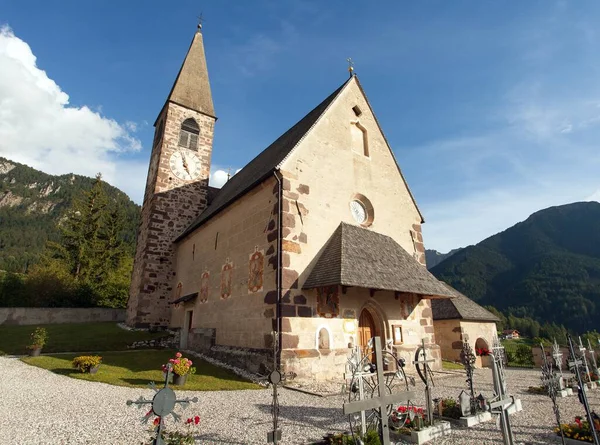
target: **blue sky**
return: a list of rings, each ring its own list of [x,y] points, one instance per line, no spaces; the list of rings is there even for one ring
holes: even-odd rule
[[[203,12],[205,44],[217,121],[212,170],[240,168],[342,83],[347,77],[346,57],[354,58],[356,71],[426,220],[424,231],[426,247],[443,251],[475,243],[518,222],[540,208],[583,200],[600,200],[600,36],[597,31],[600,3],[584,0],[576,2],[531,1],[525,2],[461,1],[396,2],[300,1],[207,2],[177,1],[173,5],[155,1],[99,2],[1,2],[0,8],[0,116],[0,155],[52,173],[74,172],[89,175],[101,170],[107,179],[140,203],[143,193],[154,120],[164,102],[195,31],[197,14]]]

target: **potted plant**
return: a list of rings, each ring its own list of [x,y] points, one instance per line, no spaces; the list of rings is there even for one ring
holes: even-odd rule
[[[48,335],[46,329],[37,326],[30,336],[31,344],[26,347],[30,350],[29,355],[32,356],[39,356],[43,347],[46,343],[48,339]]]
[[[565,424],[561,424],[562,430],[567,444],[592,443],[594,442],[592,433],[590,427],[589,422],[585,420],[580,416],[576,416],[573,423]],[[556,426],[553,431],[560,436],[560,429]],[[598,431],[597,426],[596,429]]]
[[[179,386],[183,386],[185,383],[188,375],[196,373],[196,368],[192,366],[192,361],[182,356],[181,352],[177,352],[174,358],[168,360],[171,365],[173,374],[173,384]],[[167,364],[162,365],[163,372],[167,372]]]
[[[102,357],[95,355],[97,356],[79,356],[74,358],[72,362],[72,366],[77,369],[83,373],[87,373],[94,374],[98,371],[100,364],[102,360]]]
[[[175,429],[171,430],[166,428],[163,421],[163,428],[161,432],[161,438],[166,445],[194,445],[196,442],[195,437],[197,433],[195,431],[200,422],[200,416],[195,416],[187,419],[185,423],[186,427],[186,431],[177,430]],[[152,423],[153,425],[149,431],[154,436],[156,435],[161,418],[156,416]],[[153,411],[148,411],[147,416],[151,415]],[[151,444],[155,443],[155,437],[153,437]]]

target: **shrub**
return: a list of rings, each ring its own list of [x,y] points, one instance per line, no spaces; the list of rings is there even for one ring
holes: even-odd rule
[[[186,358],[184,358],[180,352],[177,352],[175,358],[169,360],[169,364],[171,364],[172,370],[173,373],[181,376],[189,374],[193,374],[196,372],[196,368],[192,366],[192,361]],[[167,372],[167,364],[162,365],[163,372]]]
[[[77,369],[83,373],[89,372],[91,368],[99,366],[103,358],[99,356],[78,356],[73,359],[72,363],[73,367]]]
[[[457,401],[451,398],[447,398],[442,400],[442,415],[449,418],[458,419],[462,416],[460,405]]]
[[[27,347],[30,349],[35,349],[42,348],[46,344],[48,339],[48,335],[46,329],[37,326],[30,336],[31,344]]]

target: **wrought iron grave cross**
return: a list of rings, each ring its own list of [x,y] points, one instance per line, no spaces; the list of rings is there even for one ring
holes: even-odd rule
[[[559,408],[556,400],[558,391],[561,389],[562,376],[554,372],[552,365],[548,360],[545,353],[542,342],[540,344],[541,351],[544,363],[541,368],[542,370],[542,382],[546,389],[548,395],[551,399],[553,404],[553,409],[560,433],[563,445],[565,445],[564,433],[562,427]]]
[[[557,342],[555,338],[554,341],[552,348],[552,355],[555,365],[555,366],[558,370],[561,377],[562,378],[563,377],[562,368],[562,359],[563,355]]]
[[[461,361],[464,367],[467,376],[466,381],[469,390],[470,404],[470,410],[471,414],[475,414],[477,404],[474,392],[473,379],[474,365],[476,361],[476,357],[468,342],[464,340],[462,350],[460,354]]]
[[[492,365],[493,383],[495,396],[488,404],[488,408],[492,414],[499,414],[500,428],[502,432],[504,445],[514,445],[514,438],[510,423],[510,419],[507,411],[514,403],[514,396],[509,396],[506,394],[507,390],[504,372],[504,348],[501,344],[497,336],[495,335],[492,348]]]
[[[584,347],[580,336],[579,337],[579,350],[583,359],[583,361],[585,368],[586,376],[586,380],[590,378],[590,374],[586,356],[585,351],[586,353],[586,348]]]
[[[591,411],[588,403],[587,396],[581,376],[580,367],[583,363],[581,359],[577,358],[570,333],[567,336],[570,354],[568,362],[569,369],[575,374],[578,380],[579,390],[579,400],[584,406],[586,413],[587,420],[588,420],[595,445],[600,445],[597,433],[594,424]]]
[[[424,339],[422,339],[422,345],[417,350],[415,354],[415,360],[413,363],[416,367],[417,372],[425,385],[425,393],[426,403],[427,419],[430,426],[433,426],[434,421],[433,412],[433,406],[429,378],[432,374],[428,363],[434,362],[434,359],[427,359]],[[433,385],[433,378],[431,382]]]
[[[129,406],[137,404],[140,409],[142,405],[151,404],[151,409],[142,419],[142,423],[147,423],[150,418],[153,414],[159,418],[159,422],[156,431],[156,436],[153,441],[153,445],[165,445],[162,436],[162,431],[164,427],[164,417],[170,415],[177,421],[181,420],[181,416],[173,411],[177,403],[184,408],[188,406],[190,402],[197,403],[198,397],[181,399],[177,399],[173,390],[167,386],[172,370],[172,366],[169,362],[165,376],[165,380],[164,387],[158,390],[153,381],[149,385],[156,393],[151,401],[141,396],[135,401],[129,400],[125,403]]]
[[[265,379],[272,385],[272,407],[273,429],[267,433],[267,443],[272,443],[277,444],[281,440],[282,434],[278,424],[279,411],[278,390],[278,386],[287,380],[297,377],[295,373],[281,373],[277,358],[278,356],[279,344],[278,340],[279,336],[277,331],[272,331],[273,353],[273,366],[272,370]]]
[[[394,394],[385,395],[385,380],[383,372],[383,363],[381,341],[380,337],[373,337],[376,365],[378,397],[374,397],[369,399],[355,401],[343,404],[343,411],[344,415],[348,415],[373,409],[379,410],[381,419],[380,428],[380,438],[383,445],[390,445],[388,410],[388,406],[397,403],[415,399],[415,393],[412,391],[404,391]]]
[[[593,367],[595,375],[597,376],[599,375],[598,370],[597,363],[594,350],[588,337],[588,352],[591,358],[591,363]]]

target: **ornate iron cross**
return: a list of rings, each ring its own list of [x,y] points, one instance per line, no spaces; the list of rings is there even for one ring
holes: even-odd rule
[[[151,401],[141,396],[135,401],[129,400],[125,403],[129,406],[137,404],[139,409],[144,405],[151,404],[151,409],[142,419],[142,423],[147,423],[150,418],[153,414],[159,418],[159,423],[156,430],[156,436],[153,441],[153,445],[165,445],[162,437],[162,433],[164,426],[163,418],[170,415],[177,421],[181,420],[181,416],[173,411],[177,403],[185,409],[191,402],[195,403],[199,401],[197,397],[191,398],[177,399],[173,390],[167,386],[172,370],[172,366],[169,362],[167,365],[167,371],[165,377],[164,387],[158,390],[153,381],[149,385],[156,393]]]
[[[554,360],[555,366],[558,370],[561,377],[562,378],[563,377],[562,368],[562,359],[563,355],[557,342],[555,338],[554,341],[552,348],[552,356]]]
[[[598,377],[599,376],[596,358],[595,356],[595,352],[593,348],[589,339],[588,337],[588,352],[591,358],[591,363],[593,367],[595,375]]]
[[[580,336],[579,337],[579,349],[581,356],[582,356],[585,368],[586,376],[586,380],[588,379],[592,380],[590,378],[590,373],[587,361],[586,354],[585,355],[586,348],[584,347]]]
[[[415,393],[412,391],[403,391],[399,393],[385,395],[386,381],[383,372],[383,356],[380,337],[374,337],[373,340],[376,363],[377,383],[378,397],[355,401],[343,404],[343,411],[344,415],[348,415],[369,410],[375,409],[379,411],[381,420],[380,428],[380,438],[383,445],[390,445],[388,418],[388,406],[393,404],[407,401],[415,398]]]
[[[542,382],[546,389],[548,395],[551,399],[553,404],[553,409],[560,433],[563,445],[565,445],[564,433],[562,427],[559,408],[556,399],[557,393],[561,387],[560,381],[562,380],[562,376],[554,372],[551,362],[548,361],[542,343],[540,343],[541,351],[544,363],[541,368],[542,370],[542,377],[541,375]]]
[[[567,336],[570,354],[568,362],[569,369],[575,374],[578,380],[579,390],[579,400],[584,406],[586,412],[586,416],[589,423],[591,432],[594,440],[594,445],[600,445],[597,433],[594,424],[586,393],[582,379],[580,369],[579,369],[582,364],[582,359],[577,358],[570,333]]]
[[[417,350],[415,354],[415,359],[414,363],[418,374],[425,385],[425,393],[426,403],[427,419],[430,426],[433,426],[434,421],[433,412],[433,406],[429,378],[432,377],[431,368],[429,367],[429,363],[434,362],[434,359],[427,359],[424,339],[422,339],[422,345]],[[433,378],[431,378],[431,382],[433,385]]]
[[[470,410],[471,414],[475,414],[476,410],[477,404],[474,392],[473,381],[473,377],[474,365],[476,361],[476,357],[468,342],[463,342],[463,346],[462,350],[460,354],[461,361],[465,369],[466,375],[467,375],[466,382],[468,386],[470,398]]]

